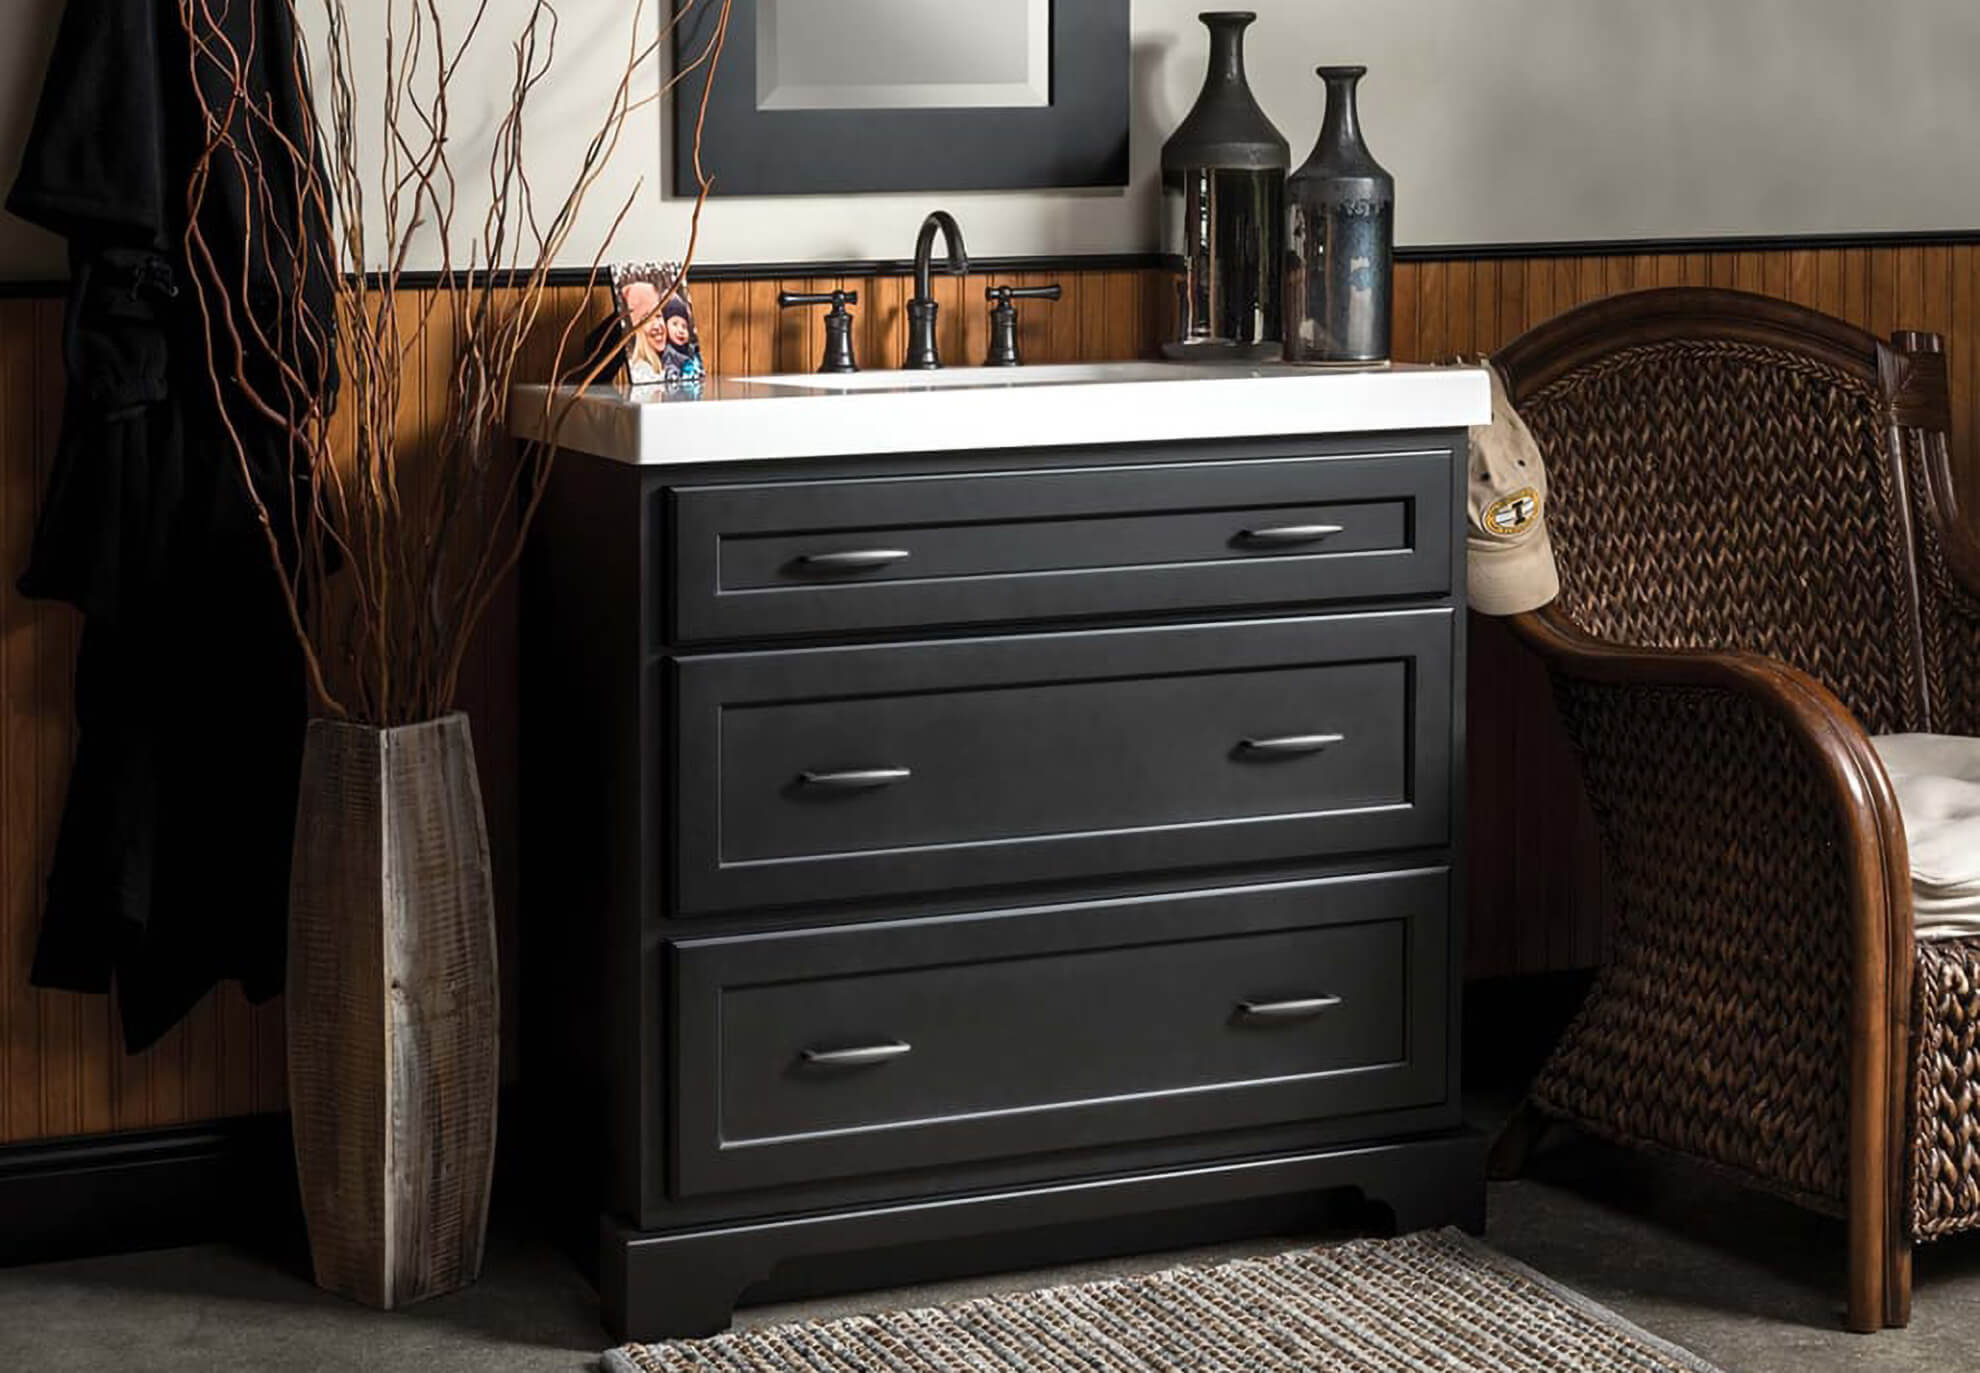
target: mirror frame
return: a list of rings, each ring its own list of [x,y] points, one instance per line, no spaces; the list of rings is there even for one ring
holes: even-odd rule
[[[1128,0],[1051,0],[1052,101],[1043,107],[985,107],[764,110],[757,107],[758,0],[732,0],[730,27],[703,130],[702,163],[712,178],[711,196],[884,191],[920,191],[1122,186],[1128,181],[1130,49]],[[692,198],[697,192],[693,164],[694,125],[707,80],[701,70],[676,85],[671,103],[674,194]],[[705,44],[720,5],[701,0],[674,30],[676,70]]]

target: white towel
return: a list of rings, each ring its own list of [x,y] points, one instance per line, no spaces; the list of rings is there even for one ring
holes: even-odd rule
[[[1934,939],[1980,937],[1980,894],[1951,897],[1933,897],[1913,890],[1914,938],[1927,940]]]
[[[1961,736],[1903,734],[1872,737],[1871,741],[1890,776],[1899,805],[1910,857],[1916,935],[1922,939],[1980,936],[1980,739]]]
[[[1980,893],[1980,738],[1919,734],[1877,736],[1872,741],[1896,789],[1908,844],[1913,882],[1921,890],[1944,896]]]

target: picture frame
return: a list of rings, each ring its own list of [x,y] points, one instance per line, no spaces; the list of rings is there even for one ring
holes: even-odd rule
[[[610,268],[611,293],[623,342],[622,377],[631,385],[699,386],[706,376],[695,315],[682,266],[679,262],[621,262]]]
[[[1044,76],[1050,98],[1023,104],[932,104],[765,108],[760,41],[769,7],[797,0],[733,0],[726,44],[711,89],[706,67],[692,72],[675,87],[671,109],[674,191],[685,198],[698,194],[694,143],[704,90],[709,103],[701,131],[701,165],[711,176],[711,196],[1124,186],[1129,173],[1130,75],[1129,0],[1040,0],[1049,14],[1049,55]],[[681,19],[673,34],[676,71],[704,49],[720,8],[705,1],[673,0]],[[957,97],[983,101],[983,89],[963,87]]]

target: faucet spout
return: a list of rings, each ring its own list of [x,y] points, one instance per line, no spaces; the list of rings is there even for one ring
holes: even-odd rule
[[[969,262],[960,228],[952,215],[938,209],[926,217],[918,233],[914,263],[916,292],[907,305],[909,325],[909,345],[903,368],[929,370],[942,366],[936,341],[936,321],[939,307],[932,294],[932,258],[936,234],[943,236],[948,255],[948,270],[958,276],[969,272]]]
[[[935,210],[925,218],[918,234],[915,253],[916,296],[923,300],[932,299],[931,262],[934,241],[938,232],[942,235],[948,255],[949,270],[952,274],[963,275],[969,271],[969,263],[961,230],[955,218],[947,211]]]

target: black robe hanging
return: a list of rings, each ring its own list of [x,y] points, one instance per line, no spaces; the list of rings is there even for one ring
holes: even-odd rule
[[[31,977],[37,986],[117,994],[127,1048],[134,1052],[159,1038],[222,979],[237,978],[255,1001],[281,989],[287,876],[305,707],[299,652],[206,365],[204,328],[186,257],[187,184],[203,137],[178,0],[71,0],[7,209],[68,239],[71,274],[64,343],[68,391],[59,445],[20,590],[72,603],[86,616],[75,682],[78,741]],[[287,0],[231,0],[213,8],[280,124],[299,131],[308,110],[297,80]],[[251,206],[239,177],[221,177],[199,218],[231,281],[249,242],[282,242],[280,234],[249,238],[244,220],[281,210],[281,196]],[[290,476],[284,435],[232,404],[265,492]],[[246,309],[280,308],[296,277],[284,262],[249,263]],[[327,279],[315,272],[301,293],[327,312]],[[290,243],[305,242],[303,225],[287,224]]]

